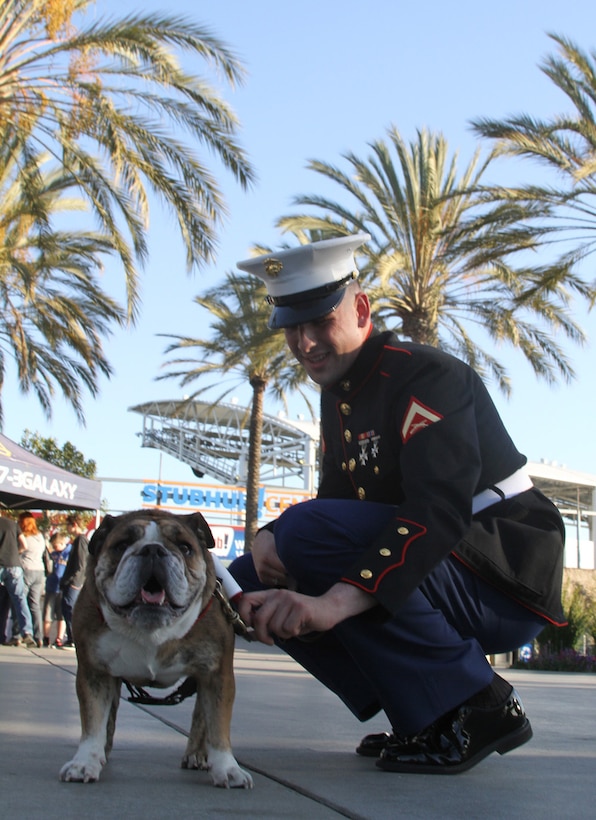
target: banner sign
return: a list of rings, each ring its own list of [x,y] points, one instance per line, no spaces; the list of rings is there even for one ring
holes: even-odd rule
[[[219,558],[226,561],[230,561],[243,554],[245,541],[244,536],[244,527],[240,526],[225,526],[214,524],[216,525],[210,525],[215,542],[215,547],[210,551],[216,554]]]

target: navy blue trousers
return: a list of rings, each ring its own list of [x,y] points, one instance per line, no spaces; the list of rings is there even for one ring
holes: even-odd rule
[[[294,639],[279,642],[279,646],[339,697],[362,722],[383,709],[396,733],[407,735],[417,733],[488,685],[494,675],[485,655],[513,650],[537,636],[547,622],[486,583],[450,556],[437,566],[404,604],[395,617],[389,619],[380,606],[346,620],[313,641]],[[336,582],[396,514],[394,508],[385,504],[319,498],[288,508],[275,523],[277,553],[301,593],[320,596]],[[245,592],[264,589],[255,572],[250,552],[231,563],[229,570]]]

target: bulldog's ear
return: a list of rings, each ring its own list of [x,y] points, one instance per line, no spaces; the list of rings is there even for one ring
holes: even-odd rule
[[[96,557],[100,550],[107,535],[113,527],[116,521],[116,517],[107,514],[103,519],[98,529],[95,530],[89,542],[88,549],[89,553],[92,557]]]
[[[202,534],[205,540],[207,549],[210,549],[216,545],[210,527],[204,518],[201,513],[196,512],[187,516],[187,521],[192,530],[196,532],[200,535]]]

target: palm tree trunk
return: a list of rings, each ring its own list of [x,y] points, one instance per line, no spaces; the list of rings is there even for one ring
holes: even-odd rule
[[[253,399],[251,409],[249,437],[249,448],[247,470],[245,527],[245,551],[250,551],[258,526],[258,502],[260,478],[262,431],[263,427],[263,417],[264,395],[267,382],[261,378],[255,377],[249,381],[253,389]]]
[[[436,311],[431,311],[423,309],[418,309],[401,314],[402,322],[402,333],[411,341],[415,343],[433,346],[438,346],[438,317]]]

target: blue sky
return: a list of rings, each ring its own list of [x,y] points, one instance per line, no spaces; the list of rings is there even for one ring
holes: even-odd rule
[[[85,398],[86,428],[79,425],[73,412],[58,398],[49,423],[32,396],[19,397],[14,380],[4,386],[4,433],[18,442],[25,428],[64,442],[68,440],[97,462],[100,477],[155,479],[159,468],[159,454],[140,447],[141,417],[127,408],[150,400],[182,397],[176,381],[154,381],[163,363],[166,340],[156,334],[206,335],[205,315],[193,304],[193,297],[222,279],[256,242],[275,246],[284,240],[273,225],[279,216],[291,212],[293,196],[321,191],[317,175],[305,169],[308,158],[344,165],[340,156],[347,151],[366,157],[368,143],[385,137],[387,127],[394,124],[408,142],[420,127],[442,132],[465,168],[478,144],[468,123],[477,116],[503,117],[519,111],[546,118],[565,109],[565,99],[539,69],[539,62],[555,49],[546,32],[567,35],[584,49],[596,48],[596,4],[583,0],[565,4],[551,0],[507,0],[489,5],[470,0],[413,2],[398,0],[302,0],[297,4],[272,0],[180,0],[176,3],[159,0],[96,0],[96,16],[121,14],[123,10],[170,11],[190,16],[210,28],[241,58],[248,72],[245,85],[235,91],[221,90],[241,121],[240,139],[255,166],[259,183],[246,194],[214,163],[229,209],[216,264],[190,277],[186,275],[183,251],[170,218],[155,208],[151,225],[151,256],[143,277],[142,316],[135,328],[117,333],[105,347],[116,371],[111,381],[102,383],[99,399]],[[489,386],[504,420],[519,447],[531,460],[549,459],[577,470],[596,474],[596,450],[594,426],[596,313],[576,312],[592,343],[584,349],[567,348],[577,374],[576,382],[553,389],[537,381],[519,355],[507,349],[498,352],[513,377],[513,395],[508,401]],[[140,506],[140,485],[111,483],[104,486],[104,495],[115,510]],[[193,481],[189,467],[164,456],[161,476],[168,481]],[[543,174],[536,166],[512,164],[507,170],[509,183],[518,174]],[[115,268],[105,279],[119,292],[120,272]],[[595,276],[596,256],[585,271],[591,278]],[[281,408],[268,404],[266,410],[274,414]]]

